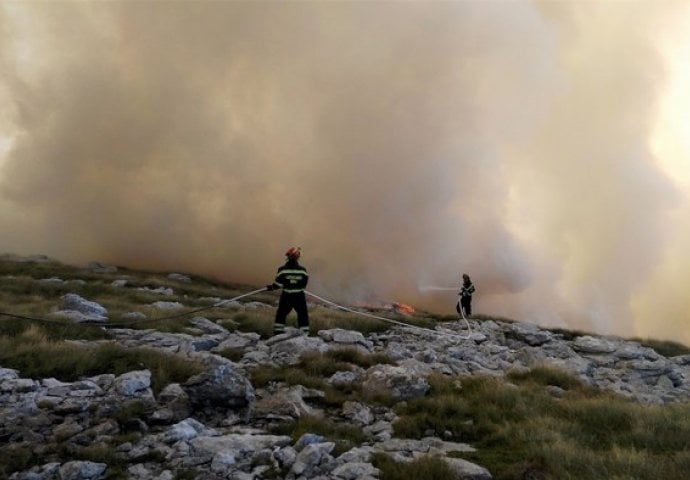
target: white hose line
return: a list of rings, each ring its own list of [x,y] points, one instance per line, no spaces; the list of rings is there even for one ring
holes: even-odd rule
[[[445,287],[429,285],[425,285],[423,286],[419,286],[418,288],[420,292],[435,291],[457,291],[459,287]],[[465,317],[463,308],[460,305],[460,314],[461,318],[465,321],[468,331],[468,335],[465,337],[460,337],[466,340],[471,338],[472,332],[468,319]]]
[[[460,337],[462,338],[466,340],[466,339],[470,339],[472,332],[471,327],[467,318],[465,317],[463,309],[461,305],[459,309],[462,319],[465,320],[466,326],[467,324],[468,333],[466,337]]]
[[[209,306],[198,308],[188,311],[159,318],[149,318],[142,320],[135,320],[128,322],[124,322],[106,325],[109,328],[121,328],[136,324],[140,324],[148,322],[155,322],[173,319],[182,317],[221,306],[226,303],[238,300],[242,298],[250,296],[268,289],[266,287],[231,298],[223,300]]]
[[[456,287],[450,287],[428,286],[420,286],[419,285],[418,290],[422,292],[431,291],[456,291],[459,289]]]
[[[210,308],[218,307],[225,303],[227,303],[238,300],[242,298],[250,296],[261,292],[267,290],[266,286],[265,288],[258,289],[248,293],[240,295],[230,299],[223,300],[211,306],[213,307]]]
[[[342,310],[359,315],[375,319],[397,325],[435,334],[451,335],[464,340],[470,339],[471,332],[466,338],[450,330],[443,329],[435,330],[406,323],[360,311],[345,307],[323,298],[311,292],[305,290],[305,293],[327,304]],[[467,323],[469,330],[469,322],[465,319]]]

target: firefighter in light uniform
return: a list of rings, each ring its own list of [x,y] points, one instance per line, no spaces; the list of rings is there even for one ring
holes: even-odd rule
[[[285,328],[287,316],[293,308],[297,312],[299,329],[305,333],[309,333],[309,321],[305,295],[304,291],[308,282],[308,275],[307,271],[298,261],[301,255],[301,251],[299,247],[291,247],[286,253],[286,263],[278,268],[277,275],[274,282],[266,287],[269,291],[277,289],[282,289],[278,307],[276,312],[274,330],[274,335],[284,332]]]

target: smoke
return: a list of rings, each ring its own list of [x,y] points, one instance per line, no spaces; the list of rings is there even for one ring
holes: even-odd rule
[[[139,267],[191,271],[254,284],[269,283],[288,246],[300,245],[312,279],[310,289],[336,300],[394,299],[445,312],[455,311],[453,292],[420,292],[418,285],[455,285],[466,271],[478,287],[474,310],[552,325],[566,325],[631,336],[666,320],[647,317],[643,292],[653,274],[660,284],[684,277],[658,274],[676,242],[670,220],[682,196],[648,147],[667,75],[655,38],[680,13],[682,3],[470,2],[207,2],[3,3],[0,7],[0,116],[0,251],[43,253],[71,262],[99,260]],[[676,314],[687,316],[687,306],[677,302]]]

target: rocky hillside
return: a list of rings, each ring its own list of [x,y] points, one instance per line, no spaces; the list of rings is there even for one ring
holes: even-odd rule
[[[395,478],[390,464],[418,465],[428,458],[431,473],[440,459],[445,478],[478,479],[499,478],[491,465],[478,463],[470,427],[480,425],[480,418],[465,418],[458,428],[428,425],[417,434],[404,435],[401,419],[417,401],[430,397],[437,385],[463,385],[466,393],[471,378],[488,378],[517,391],[517,379],[539,368],[562,380],[544,382],[545,395],[557,402],[568,397],[573,387],[612,393],[611,397],[651,406],[684,404],[690,396],[690,355],[666,356],[636,341],[544,329],[533,325],[483,317],[465,322],[419,313],[408,317],[390,312],[378,313],[428,329],[381,324],[374,328],[359,328],[355,313],[340,313],[326,305],[309,305],[314,318],[309,336],[290,328],[285,334],[269,336],[276,295],[264,294],[210,308],[220,301],[252,290],[181,274],[135,272],[97,263],[81,270],[37,258],[3,257],[2,312],[21,314],[0,319],[4,326],[0,373],[0,477],[16,480],[129,478],[134,479],[299,479],[342,480]],[[58,325],[98,333],[41,341],[36,345],[85,350],[115,346],[123,352],[149,352],[135,368],[86,373],[76,378],[62,376],[30,377],[9,350],[20,348],[12,341]],[[159,379],[155,368],[147,364],[154,356],[195,366],[186,377],[171,382]],[[36,362],[59,363],[57,358],[45,355]],[[559,478],[547,474],[525,478]],[[164,317],[175,324],[151,321]]]

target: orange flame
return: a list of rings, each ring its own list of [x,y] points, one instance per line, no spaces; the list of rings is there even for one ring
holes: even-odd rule
[[[369,304],[361,302],[355,305],[357,307],[366,309],[370,311],[383,311],[399,313],[409,315],[415,313],[416,309],[412,306],[407,304],[395,302],[386,303],[382,303],[378,305]]]
[[[407,304],[399,303],[394,303],[393,306],[395,311],[399,313],[408,314],[408,315],[413,313],[417,310],[412,306]]]

